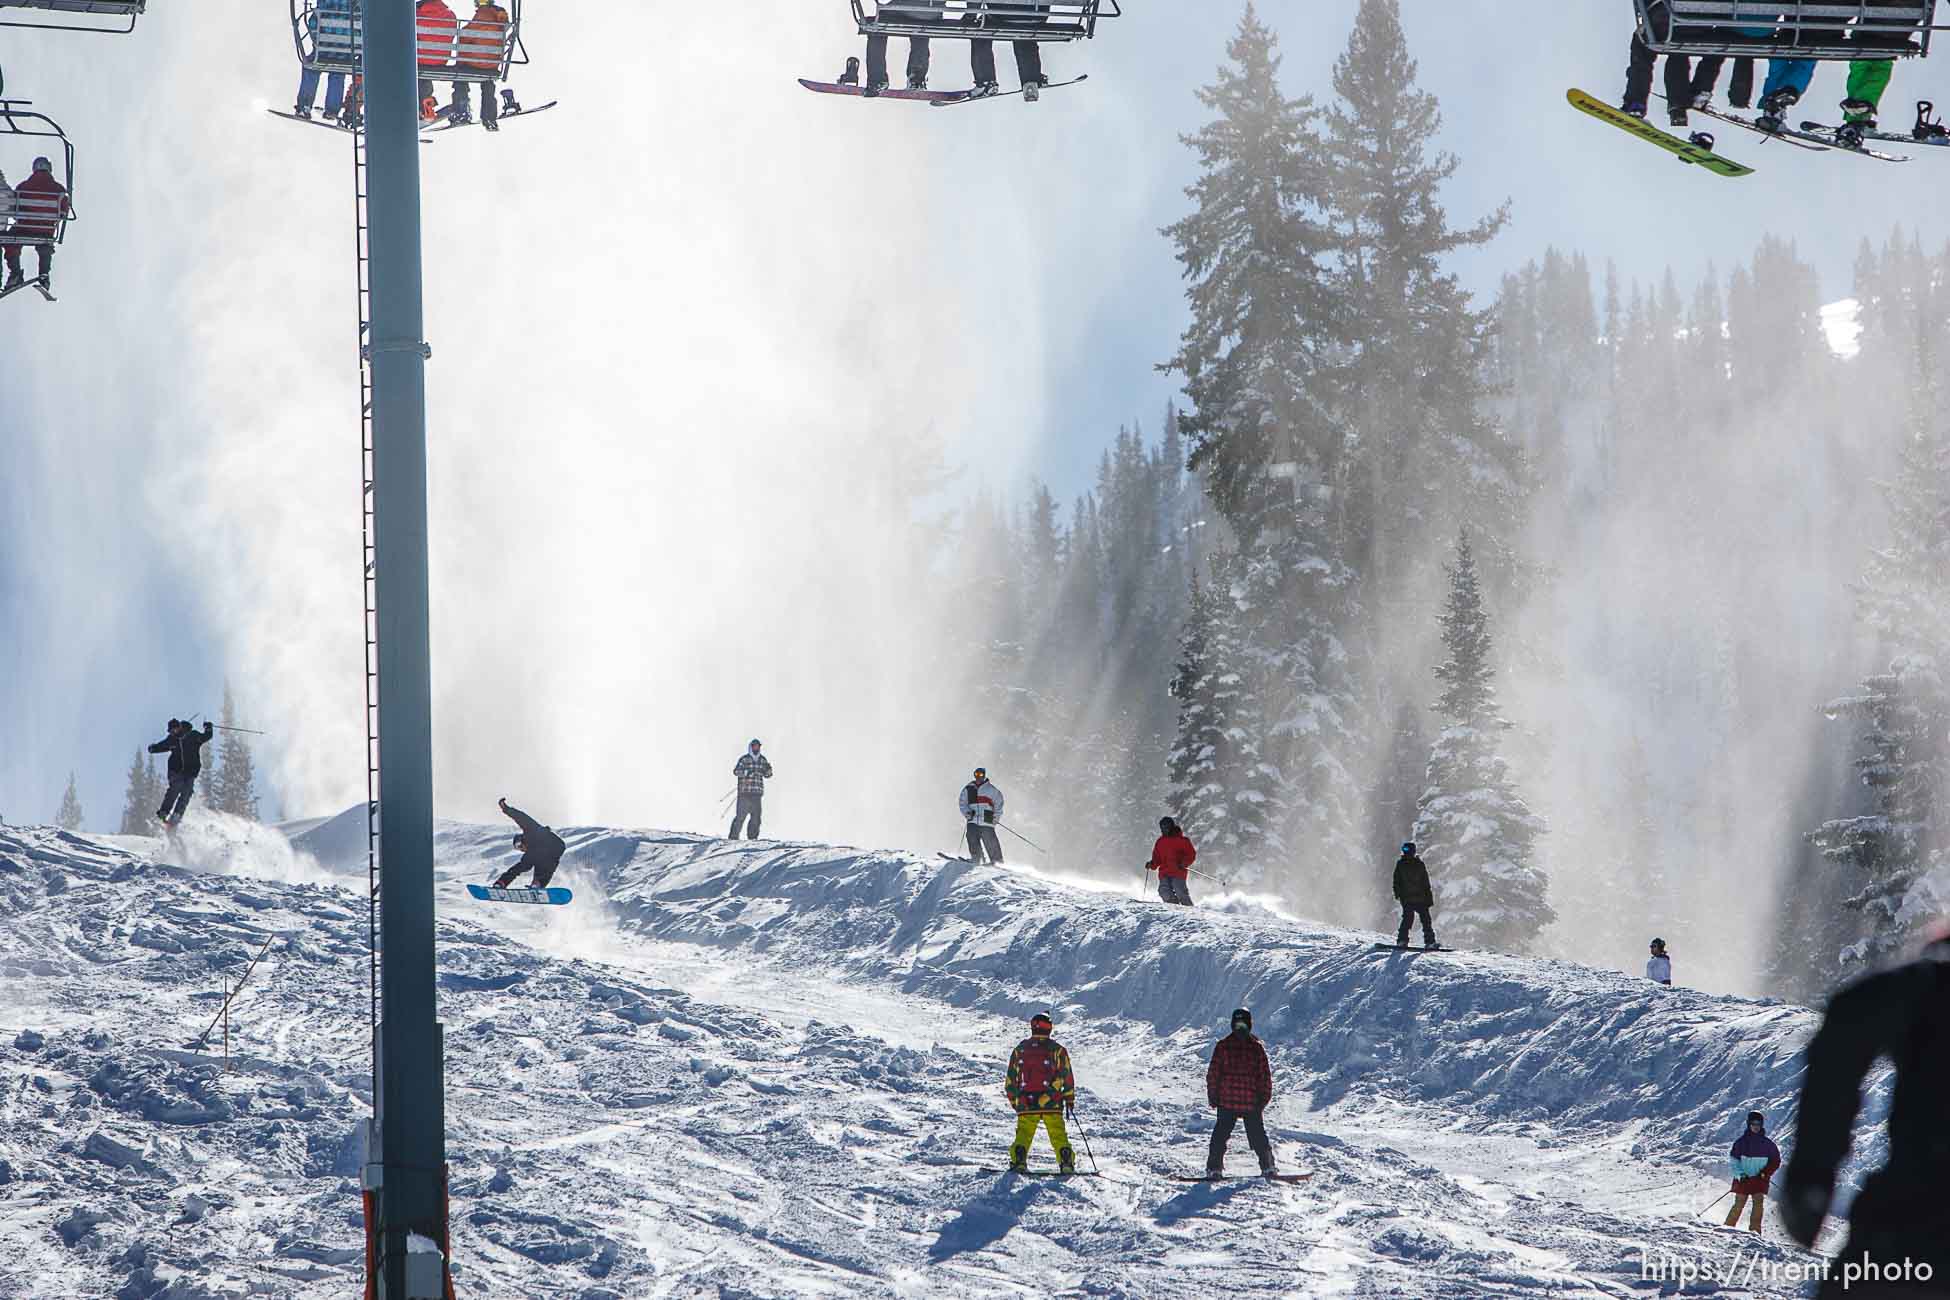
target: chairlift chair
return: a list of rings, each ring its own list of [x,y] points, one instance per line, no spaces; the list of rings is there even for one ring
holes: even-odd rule
[[[0,26],[5,26],[117,34],[132,32],[137,18],[144,12],[148,0],[0,0]],[[48,12],[50,17],[33,19],[7,16],[13,10]],[[62,21],[70,18],[103,20],[91,22]]]
[[[10,238],[4,225],[0,225],[0,243],[61,243],[68,223],[75,218],[73,201],[74,179],[74,147],[57,123],[43,114],[29,110],[26,100],[0,100],[0,172],[9,173],[8,185],[17,187],[34,155],[46,155],[55,165],[67,194],[65,207],[42,209],[34,205],[31,194],[25,198],[16,197],[15,226],[27,221],[37,227],[52,222],[52,237]],[[18,139],[56,142],[58,147],[51,149],[41,143],[22,149],[11,144]]]
[[[521,0],[498,0],[509,15],[508,27],[497,42],[483,44],[477,34],[470,39],[466,32],[470,7],[466,0],[453,0],[458,23],[452,32],[423,26],[419,32],[422,76],[433,81],[506,81],[510,68],[529,62],[521,36]],[[289,0],[293,34],[299,60],[304,67],[324,73],[357,74],[360,70],[363,0]]]
[[[1933,32],[1950,29],[1950,23],[1938,22],[1936,0],[1634,0],[1639,34],[1651,50],[1661,55],[1742,56],[1839,61],[1928,57]]]
[[[861,35],[924,37],[939,39],[997,39],[1013,41],[1063,42],[1094,38],[1098,19],[1121,17],[1120,0],[877,0],[869,13],[869,0],[849,0]]]

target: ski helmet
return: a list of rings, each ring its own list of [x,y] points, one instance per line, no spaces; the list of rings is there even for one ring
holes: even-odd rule
[[[1030,1027],[1032,1035],[1049,1035],[1053,1030],[1053,1019],[1046,1013],[1038,1012],[1030,1018]]]
[[[1758,1123],[1765,1127],[1765,1118],[1762,1112],[1756,1111],[1751,1111],[1747,1117],[1747,1123],[1750,1125]]]
[[[53,169],[50,159],[44,155],[34,158],[32,165],[32,171],[39,173],[51,173]]]
[[[1243,1029],[1250,1032],[1252,1025],[1252,1017],[1250,1011],[1244,1008],[1238,1008],[1233,1011],[1230,1020],[1230,1027],[1235,1031]]]
[[[986,780],[987,776],[987,771],[985,767],[981,766],[977,766],[973,771],[973,777],[977,780]]]
[[[1416,844],[1412,841],[1402,843],[1401,851],[1404,856],[1411,856],[1415,855],[1417,851]]]

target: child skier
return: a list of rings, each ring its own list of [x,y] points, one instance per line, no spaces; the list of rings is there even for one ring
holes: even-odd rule
[[[1197,852],[1192,843],[1172,817],[1166,816],[1159,820],[1160,835],[1145,869],[1158,871],[1158,895],[1168,904],[1191,906],[1192,902],[1188,887],[1189,866],[1196,860]]]
[[[1263,1123],[1263,1112],[1272,1097],[1271,1067],[1263,1045],[1251,1032],[1251,1011],[1241,1008],[1232,1012],[1229,1034],[1217,1044],[1211,1056],[1206,1079],[1207,1102],[1218,1112],[1209,1145],[1206,1177],[1222,1178],[1225,1152],[1234,1126],[1243,1119],[1250,1148],[1259,1158],[1262,1174],[1271,1179],[1277,1170]]]
[[[1731,1147],[1730,1166],[1733,1177],[1731,1189],[1735,1197],[1724,1226],[1735,1227],[1745,1205],[1751,1200],[1750,1231],[1761,1233],[1763,1209],[1773,1176],[1782,1163],[1778,1146],[1765,1134],[1765,1117],[1760,1111],[1748,1113],[1746,1129]]]
[[[1051,1037],[1054,1021],[1047,1013],[1038,1013],[1030,1019],[1030,1037],[1017,1044],[1010,1058],[1004,1092],[1018,1118],[1008,1166],[1012,1172],[1025,1172],[1038,1125],[1044,1126],[1059,1160],[1060,1173],[1075,1173],[1075,1156],[1067,1136],[1063,1113],[1074,1109],[1076,1085],[1068,1051]]]

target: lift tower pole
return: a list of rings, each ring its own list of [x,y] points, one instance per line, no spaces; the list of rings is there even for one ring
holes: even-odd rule
[[[379,1143],[372,1268],[378,1300],[445,1300],[448,1283],[443,1053],[435,997],[425,363],[429,353],[423,334],[416,29],[414,0],[362,0],[370,240],[370,330],[363,343],[370,351],[373,455],[372,482],[379,730],[380,1014],[374,1100]]]

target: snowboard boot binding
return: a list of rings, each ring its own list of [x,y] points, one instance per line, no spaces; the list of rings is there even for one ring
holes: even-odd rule
[[[501,103],[499,111],[501,115],[518,115],[523,111],[522,107],[515,98],[511,89],[504,88],[500,91]]]
[[[1645,101],[1627,100],[1620,105],[1620,111],[1629,116],[1644,120],[1647,115],[1648,108]]]
[[[1715,136],[1708,132],[1700,131],[1689,134],[1689,143],[1708,152],[1713,152],[1716,142]]]
[[[1073,1148],[1067,1146],[1060,1149],[1058,1153],[1059,1159],[1059,1172],[1066,1174],[1073,1174],[1077,1172],[1075,1156]]]
[[[1855,125],[1867,130],[1874,130],[1878,127],[1876,106],[1867,100],[1849,98],[1841,102],[1845,124]]]
[[[1763,98],[1760,103],[1760,114],[1756,121],[1757,126],[1771,133],[1779,133],[1786,125],[1783,114],[1797,103],[1800,97],[1799,93],[1791,88],[1785,88]]]
[[[1935,120],[1935,108],[1933,102],[1925,100],[1917,103],[1917,119],[1912,131],[1912,137],[1921,142],[1943,141],[1950,136],[1950,128]]]
[[[1204,1177],[1208,1179],[1219,1179],[1224,1177],[1223,1165],[1208,1165]]]
[[[910,91],[926,91],[928,87],[926,74],[909,73],[906,80],[906,89]]]
[[[457,127],[471,125],[474,121],[471,111],[465,108],[455,108],[450,110],[447,119],[449,124]]]
[[[293,115],[298,118],[305,121],[312,121],[312,107],[305,105],[299,104],[294,106]]]
[[[849,57],[842,72],[837,79],[836,84],[844,86],[860,86],[860,60],[856,57]]]
[[[1017,1145],[1011,1148],[1009,1171],[1018,1173],[1027,1171],[1028,1147]]]
[[[889,88],[889,82],[885,77],[870,79],[862,93],[867,97],[877,97]]]
[[[1277,1169],[1274,1163],[1269,1161],[1263,1164],[1261,1168],[1261,1173],[1262,1177],[1268,1180],[1274,1180],[1277,1176]]]
[[[1689,124],[1689,115],[1687,107],[1682,104],[1668,104],[1668,121],[1670,126],[1676,129],[1685,129]]]
[[[1041,89],[1047,84],[1047,78],[1032,79],[1023,83],[1022,91],[1025,102],[1033,103],[1039,101]]]
[[[977,81],[968,95],[968,99],[977,99],[994,96],[1000,92],[998,83],[991,81]]]
[[[1858,150],[1865,148],[1865,128],[1861,123],[1846,122],[1836,128],[1834,134],[1837,145],[1845,149]]]
[[[1701,111],[1709,111],[1712,107],[1713,93],[1709,90],[1696,93],[1690,101],[1690,108]]]

